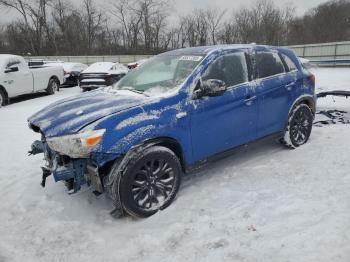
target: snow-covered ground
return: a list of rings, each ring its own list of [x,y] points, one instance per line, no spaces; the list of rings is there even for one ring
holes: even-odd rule
[[[273,141],[260,142],[248,147],[245,151],[215,163],[196,174],[185,178],[177,199],[169,208],[148,219],[136,220],[129,217],[117,220],[110,217],[111,203],[101,195],[98,199],[88,189],[72,196],[66,194],[64,186],[60,183],[55,184],[50,176],[45,190],[40,187],[42,156],[28,157],[26,153],[32,141],[38,139],[38,135],[28,129],[25,118],[51,102],[78,93],[78,88],[65,89],[53,96],[41,96],[18,102],[0,109],[0,262],[9,261],[211,261],[245,261],[346,262],[350,261],[350,125],[338,124],[320,124],[314,127],[310,143],[296,150],[288,150]],[[323,91],[337,89],[350,90],[350,69],[313,69],[317,79],[318,89]],[[320,98],[318,110],[335,109],[350,112],[350,98]],[[318,114],[318,119],[325,117]]]

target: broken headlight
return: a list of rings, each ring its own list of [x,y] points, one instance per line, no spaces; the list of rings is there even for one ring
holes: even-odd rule
[[[88,131],[72,135],[68,135],[59,137],[47,138],[46,141],[48,145],[52,150],[64,155],[66,155],[72,158],[84,158],[88,157],[93,148],[97,146],[100,142],[106,130],[101,128],[100,130],[96,130]]]

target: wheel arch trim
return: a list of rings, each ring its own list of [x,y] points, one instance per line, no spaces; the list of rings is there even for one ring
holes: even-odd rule
[[[1,89],[4,93],[6,97],[7,100],[9,97],[8,93],[4,86],[0,85],[0,91]]]
[[[52,75],[49,79],[49,83],[51,79],[52,81],[52,79],[57,80],[59,85],[61,84],[59,79],[60,78],[55,75]]]
[[[316,111],[316,100],[314,96],[310,95],[301,95],[303,96],[298,97],[292,105],[289,110],[289,112],[288,117],[289,117],[291,113],[295,107],[295,106],[306,102],[306,103],[310,108],[313,114],[315,115]]]
[[[130,160],[132,155],[137,153],[150,147],[158,145],[159,146],[163,146],[171,150],[179,159],[181,165],[182,171],[184,171],[185,173],[186,167],[185,156],[183,152],[183,148],[179,142],[175,139],[170,137],[156,137],[158,138],[154,138],[145,140],[138,144],[133,146],[124,154],[120,155],[121,156],[117,159],[121,159],[121,161],[118,168],[119,171],[124,170],[124,169],[128,164]]]
[[[169,137],[163,136],[165,137],[161,137],[153,138],[145,140],[137,145],[134,146],[129,150],[125,156],[126,156],[130,153],[129,152],[133,153],[136,150],[141,148],[143,151],[143,149],[158,145],[159,146],[163,146],[169,149],[178,157],[183,171],[185,170],[186,166],[186,159],[184,153],[183,148],[181,145],[175,138]]]

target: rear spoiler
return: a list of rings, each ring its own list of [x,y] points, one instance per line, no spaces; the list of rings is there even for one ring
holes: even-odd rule
[[[337,90],[335,91],[322,92],[316,95],[318,96],[316,97],[320,98],[328,96],[342,96],[348,98],[346,97],[350,97],[350,91],[345,91]]]

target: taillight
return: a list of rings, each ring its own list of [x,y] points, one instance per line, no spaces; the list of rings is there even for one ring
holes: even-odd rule
[[[108,86],[112,85],[112,75],[109,75],[109,74],[104,77],[107,87]]]
[[[315,75],[314,74],[310,74],[307,79],[313,82],[315,82],[316,78],[315,80]]]

